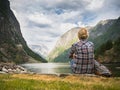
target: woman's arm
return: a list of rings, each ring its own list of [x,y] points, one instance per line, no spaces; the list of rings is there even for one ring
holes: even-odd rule
[[[73,58],[74,56],[75,50],[75,46],[74,43],[70,49],[69,56],[69,58]]]

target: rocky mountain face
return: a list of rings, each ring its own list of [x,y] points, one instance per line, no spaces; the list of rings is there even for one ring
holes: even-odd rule
[[[23,63],[28,61],[30,56],[36,59],[37,60],[44,62],[45,62],[47,61],[43,59],[43,58],[36,54],[28,48],[28,47],[23,37],[22,36],[20,29],[20,26],[16,18],[10,8],[10,4],[8,0],[0,0],[0,62],[8,62]]]
[[[111,59],[109,58],[108,57],[112,54],[113,56],[114,51],[114,45],[115,47],[114,42],[115,44],[116,40],[119,42],[119,40],[117,40],[120,36],[119,37],[120,33],[120,18],[117,19],[113,19],[105,20],[100,21],[98,24],[93,27],[87,27],[89,32],[89,36],[88,40],[92,41],[95,45],[95,55],[97,55],[97,56],[96,60],[97,59],[99,58],[99,54],[100,56],[100,60],[106,62],[106,61],[111,63],[112,59],[115,59],[112,61],[120,61],[120,60],[115,58],[115,57],[114,55]],[[51,52],[48,57],[49,57],[49,61],[58,62],[67,62],[71,59],[68,58],[69,50],[70,46],[71,48],[72,43],[76,42],[77,40],[77,35],[76,35],[78,31],[78,29],[71,29],[62,36],[61,37],[58,41],[55,47]],[[106,58],[105,60],[105,55],[102,55],[98,52],[103,52],[105,54],[106,52],[107,51],[107,60]],[[115,55],[118,57],[120,57],[120,55],[118,54]],[[102,51],[99,50],[103,50],[102,49],[104,45],[104,50]],[[108,53],[112,53],[109,55],[108,54]],[[107,47],[109,46],[109,48],[105,48]],[[117,44],[119,45],[119,43]],[[119,48],[118,46],[117,48]]]
[[[108,20],[103,21],[99,23],[96,26],[98,27],[93,27],[92,31],[91,31],[89,40],[91,40],[95,45],[95,53],[96,59],[100,61],[101,62],[120,62],[120,53],[119,55],[120,51],[120,16],[118,19]],[[100,27],[102,29],[100,30]],[[101,31],[102,31],[103,32],[99,32]],[[94,39],[93,37],[94,34]]]
[[[108,20],[102,20],[95,26],[90,28],[89,31],[89,40],[93,41],[95,45],[95,48],[97,48],[103,43],[109,40],[110,39],[116,39],[113,37],[117,37],[119,36],[117,34],[115,31],[117,31],[112,29],[111,31],[110,28],[112,28],[115,23],[117,20],[115,19],[110,19]],[[114,36],[113,36],[111,32],[113,30],[113,33],[115,33],[115,35],[117,35],[117,36]],[[106,34],[109,34],[109,36],[104,35]]]

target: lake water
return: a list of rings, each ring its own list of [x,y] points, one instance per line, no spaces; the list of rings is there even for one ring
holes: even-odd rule
[[[53,74],[60,73],[58,74],[63,73],[72,73],[71,70],[69,63],[33,63],[31,64],[22,64],[22,66],[26,68],[30,71],[41,74]]]
[[[30,71],[41,74],[54,74],[69,73],[73,73],[71,71],[70,64],[68,63],[34,63],[30,64],[22,64],[22,66],[26,68]],[[120,77],[120,63],[115,64],[111,63],[113,64],[103,64],[106,66],[112,71],[113,75],[113,76],[117,76]]]

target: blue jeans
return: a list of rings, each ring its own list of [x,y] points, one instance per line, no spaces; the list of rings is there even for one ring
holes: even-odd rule
[[[72,72],[75,72],[75,69],[76,65],[75,60],[72,59],[70,62]]]

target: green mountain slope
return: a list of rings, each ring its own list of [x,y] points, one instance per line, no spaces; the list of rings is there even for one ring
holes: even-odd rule
[[[57,42],[54,49],[51,51],[48,57],[50,62],[52,61],[57,62],[66,62],[70,59],[66,57],[69,55],[68,54],[68,50],[74,42],[78,41],[77,34],[77,33],[79,29],[79,27],[75,27],[77,28],[74,28],[70,30],[61,36],[59,40]],[[63,59],[64,58],[66,59]]]
[[[95,48],[97,48],[101,45],[109,40],[113,40],[113,41],[117,39],[119,37],[120,33],[120,18],[116,19],[110,20],[101,21],[94,27],[90,29],[91,33],[90,31],[89,41],[90,40],[95,44]]]

